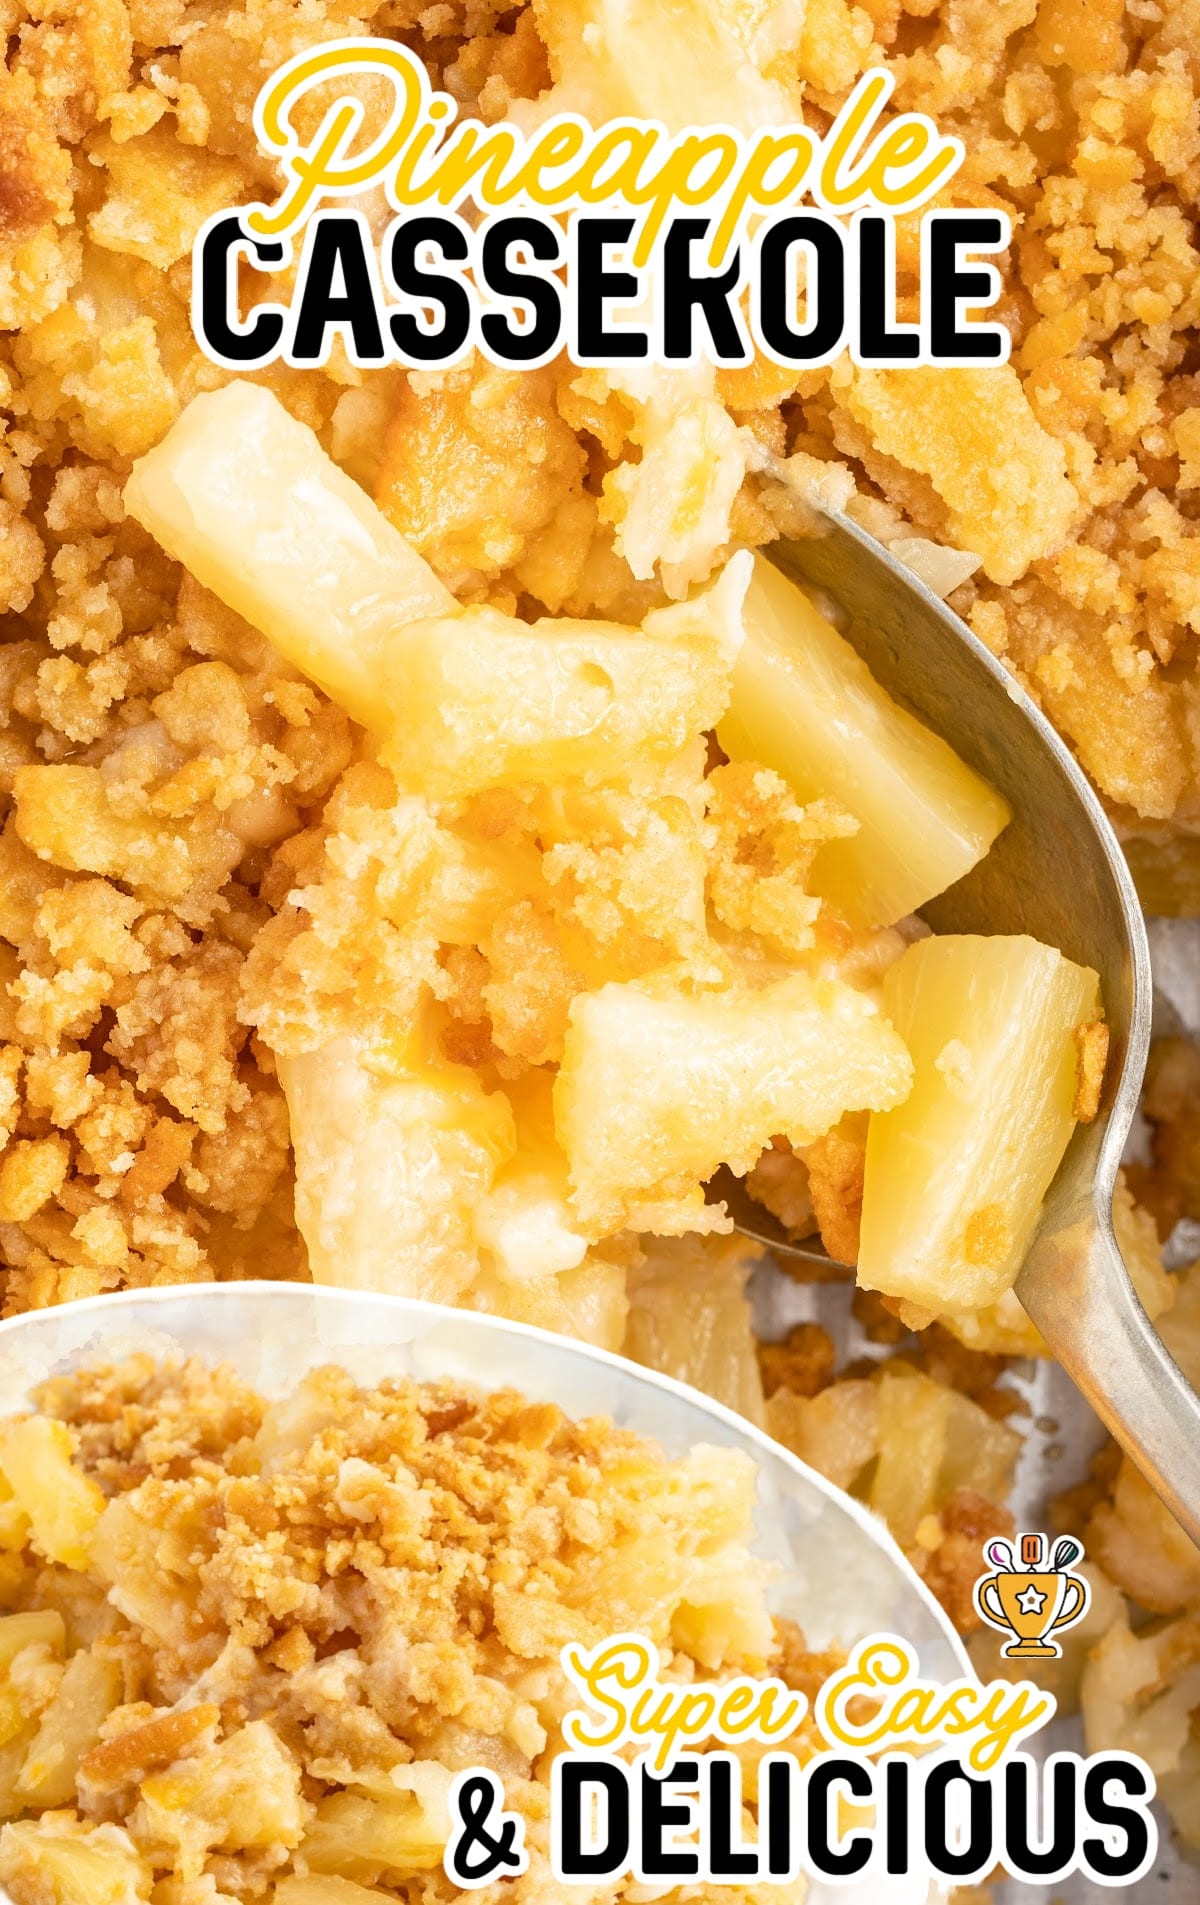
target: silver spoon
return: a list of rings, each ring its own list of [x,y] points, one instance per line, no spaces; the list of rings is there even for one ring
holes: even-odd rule
[[[815,521],[812,537],[773,544],[769,553],[782,569],[834,597],[849,618],[844,632],[883,686],[947,741],[1008,800],[1014,817],[980,865],[922,911],[935,931],[1030,934],[1099,973],[1110,1033],[1110,1055],[1100,1116],[1090,1125],[1077,1127],[1046,1199],[1040,1226],[1015,1288],[1022,1305],[1090,1405],[1194,1540],[1200,1543],[1200,1401],[1166,1350],[1137,1297],[1114,1238],[1112,1207],[1116,1176],[1141,1091],[1151,1024],[1151,973],[1144,921],[1125,859],[1098,799],[1054,729],[995,657],[950,610],[879,544],[850,520],[832,512]],[[830,1258],[810,1243],[796,1244],[729,1172],[721,1172],[709,1192],[726,1200],[738,1230],[777,1254],[831,1270]]]

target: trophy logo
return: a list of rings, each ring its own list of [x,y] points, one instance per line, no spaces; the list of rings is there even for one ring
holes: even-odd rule
[[[1057,1541],[1047,1564],[1047,1537],[1033,1533],[1020,1535],[1018,1560],[1008,1542],[992,1539],[982,1551],[991,1571],[975,1585],[974,1602],[977,1612],[989,1626],[1012,1637],[1001,1652],[1006,1659],[1059,1659],[1063,1649],[1053,1635],[1076,1624],[1086,1613],[1091,1598],[1088,1583],[1072,1571],[1083,1556],[1082,1544],[1068,1536]]]

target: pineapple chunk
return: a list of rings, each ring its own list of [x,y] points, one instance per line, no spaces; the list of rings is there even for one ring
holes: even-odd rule
[[[14,1614],[0,1618],[0,1748],[27,1731],[27,1717],[18,1690],[8,1677],[13,1661],[29,1646],[45,1647],[60,1659],[65,1651],[65,1629],[61,1614],[46,1610]]]
[[[0,1553],[19,1554],[27,1546],[30,1532],[29,1518],[17,1502],[6,1479],[0,1473]]]
[[[688,740],[713,726],[728,702],[730,671],[742,641],[741,604],[751,572],[751,559],[743,553],[730,560],[714,587],[694,600],[650,613],[642,630],[606,622],[548,618],[530,625],[486,606],[412,623],[398,634],[383,664],[377,695],[397,718],[383,755],[400,783],[438,797],[527,782],[554,784],[571,777],[616,779],[646,765],[670,763]]]
[[[470,1215],[515,1147],[512,1113],[503,1093],[487,1093],[474,1071],[409,1052],[393,1054],[347,1037],[314,1052],[278,1058],[279,1073],[288,1102],[296,1164],[296,1213],[315,1282],[452,1302],[476,1274],[479,1258]]]
[[[443,1835],[434,1829],[427,1810],[413,1794],[373,1798],[359,1793],[337,1792],[318,1802],[315,1819],[301,1845],[300,1852],[310,1871],[334,1873],[349,1878],[373,1878],[382,1873],[408,1874],[439,1867],[446,1846]]]
[[[883,1371],[878,1381],[879,1456],[869,1495],[870,1507],[884,1519],[900,1545],[910,1547],[924,1518],[942,1509],[956,1492],[967,1487],[990,1502],[1006,1499],[1021,1446],[1020,1435],[965,1396],[899,1363]]]
[[[639,1521],[607,1545],[581,1553],[573,1565],[566,1597],[571,1608],[604,1608],[607,1632],[637,1632],[659,1645],[669,1640],[714,1669],[729,1661],[762,1661],[772,1650],[773,1626],[762,1596],[769,1567],[745,1546],[753,1526],[756,1466],[744,1451],[697,1443],[682,1460],[669,1464],[647,1462],[644,1453],[632,1453],[631,1485],[638,1487]],[[527,1617],[521,1612],[513,1627],[518,1635]],[[514,1595],[517,1611],[528,1596]]]
[[[82,1759],[98,1741],[101,1725],[123,1696],[124,1679],[117,1658],[80,1650],[70,1660],[51,1703],[43,1714],[17,1783],[17,1791],[31,1807],[46,1808],[73,1805],[76,1794],[76,1777]]]
[[[0,1675],[6,1675],[18,1654],[30,1645],[43,1645],[60,1658],[65,1650],[65,1626],[61,1614],[54,1610],[38,1610],[8,1615],[0,1618]]]
[[[718,1558],[695,1557],[691,1562],[684,1594],[671,1615],[670,1634],[672,1646],[686,1651],[713,1672],[747,1660],[764,1666],[774,1647],[774,1625],[763,1604],[764,1563],[756,1563],[745,1551]]]
[[[794,975],[755,991],[744,987],[690,996],[637,984],[612,984],[573,1000],[555,1097],[555,1124],[570,1165],[575,1207],[581,1222],[603,1231],[632,1227],[664,1230],[673,1221],[679,1231],[704,1227],[703,1183],[723,1162],[744,1173],[777,1133],[804,1145],[831,1128],[848,1109],[889,1108],[901,1102],[911,1085],[911,1063],[900,1039],[870,997],[838,981]]]
[[[0,1821],[16,1817],[28,1809],[28,1802],[20,1790],[18,1783],[28,1751],[36,1730],[32,1721],[21,1725],[20,1731],[0,1745]]]
[[[152,1870],[139,1856],[126,1833],[114,1826],[85,1827],[60,1818],[51,1822],[37,1821],[10,1823],[0,1833],[0,1881],[14,1888],[14,1896],[38,1901],[38,1905],[139,1905],[151,1897]]]
[[[536,1067],[506,1089],[515,1118],[516,1154],[502,1167],[491,1190],[484,1195],[474,1213],[473,1226],[477,1241],[492,1254],[499,1277],[522,1282],[577,1269],[586,1255],[587,1241],[575,1224],[571,1210],[567,1161],[555,1137],[551,1073]]]
[[[935,936],[911,945],[884,978],[885,1006],[914,1058],[915,1084],[905,1104],[873,1116],[868,1133],[858,1275],[860,1283],[935,1312],[971,1310],[994,1304],[1013,1284],[1031,1241],[1045,1195],[1075,1126],[1076,1028],[1097,1018],[1100,1006],[1098,976],[1027,936]]]
[[[300,1791],[300,1767],[268,1722],[256,1719],[208,1750],[144,1779],[134,1827],[153,1841],[176,1847],[184,1876],[197,1877],[211,1848],[218,1847],[230,1850],[296,1847],[303,1834],[310,1810]]]
[[[630,1311],[622,1350],[626,1357],[688,1384],[762,1427],[765,1422],[764,1400],[750,1307],[744,1290],[758,1247],[739,1237],[707,1238],[692,1236],[671,1239],[646,1236],[641,1240],[645,1258],[630,1275]]]
[[[949,1428],[951,1391],[943,1385],[903,1368],[884,1371],[879,1380],[878,1414],[879,1455],[869,1494],[871,1508],[885,1520],[900,1545],[911,1546],[919,1523],[936,1509],[938,1498],[938,1484],[946,1453]]]
[[[125,490],[126,509],[196,578],[271,640],[279,650],[369,728],[392,721],[380,698],[380,666],[398,628],[409,620],[454,612],[454,598],[360,487],[333,462],[310,429],[293,418],[269,391],[254,383],[238,382],[194,398],[161,442],[135,464]]]
[[[615,1352],[623,1351],[628,1312],[625,1263],[593,1252],[575,1268],[538,1276],[517,1278],[498,1274],[486,1265],[465,1300],[469,1307]]]
[[[944,1314],[942,1319],[946,1328],[966,1348],[979,1353],[1009,1357],[1036,1358],[1049,1356],[1049,1352],[1043,1338],[1024,1310],[1014,1290],[1008,1290],[996,1303],[975,1311]]]
[[[800,37],[785,7],[715,5],[712,0],[686,0],[682,6],[667,0],[640,0],[637,6],[606,4],[604,0],[554,0],[536,7],[539,31],[548,48],[552,72],[562,77],[552,97],[555,110],[573,109],[596,122],[629,116],[662,121],[673,131],[696,125],[729,125],[746,132],[799,119],[799,86],[794,78],[795,56],[776,57]]]
[[[99,1487],[73,1465],[73,1442],[66,1425],[39,1415],[15,1420],[0,1427],[0,1467],[19,1505],[29,1517],[33,1544],[46,1558],[76,1571],[88,1567],[93,1533],[106,1505]]]
[[[810,1398],[781,1386],[766,1403],[766,1422],[769,1433],[806,1463],[842,1489],[850,1490],[879,1451],[880,1408],[878,1384],[866,1379],[841,1379]]]
[[[951,1389],[946,1448],[939,1484],[943,1498],[948,1499],[960,1490],[971,1489],[994,1503],[1007,1500],[1023,1444],[1021,1435],[968,1397]]]
[[[616,1347],[624,1323],[624,1274],[616,1265],[585,1261],[587,1244],[569,1200],[568,1166],[555,1138],[549,1074],[534,1069],[505,1092],[487,1092],[474,1071],[431,1056],[432,1039],[415,1034],[402,1053],[346,1038],[314,1053],[277,1059],[289,1105],[297,1172],[296,1208],[316,1282],[453,1301],[468,1291],[475,1306],[576,1334]]]
[[[803,803],[825,796],[859,822],[858,833],[826,843],[816,856],[808,886],[856,928],[887,926],[908,915],[961,878],[981,859],[1011,817],[1006,802],[946,745],[876,684],[866,665],[795,583],[759,556],[743,608],[746,638],[735,668],[730,706],[716,733],[729,758],[758,761],[780,773]]]
[[[92,1573],[109,1586],[108,1600],[122,1614],[167,1649],[183,1651],[194,1638],[195,1611],[199,1595],[198,1581],[188,1567],[189,1532],[178,1523],[166,1528],[154,1519],[151,1511],[139,1514],[137,1498],[125,1492],[109,1502],[97,1527],[92,1548]]]

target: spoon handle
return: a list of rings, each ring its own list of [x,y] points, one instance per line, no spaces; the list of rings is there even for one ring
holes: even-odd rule
[[[1137,1466],[1192,1540],[1200,1546],[1200,1400],[1153,1328],[1135,1292],[1106,1214],[1090,1211],[1075,1222],[1038,1239],[1017,1283],[1016,1294],[1052,1351],[1069,1369],[1073,1380],[1123,1450]]]

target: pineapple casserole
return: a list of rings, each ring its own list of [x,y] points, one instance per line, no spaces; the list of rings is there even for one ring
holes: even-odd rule
[[[274,394],[240,381],[195,398],[158,446],[136,461],[123,493],[128,514],[365,730],[318,827],[291,830],[270,863],[278,910],[256,935],[241,976],[239,1016],[253,1026],[284,1090],[294,1155],[296,1219],[317,1281],[497,1309],[620,1347],[635,1238],[728,1231],[724,1205],[706,1201],[705,1183],[722,1164],[744,1175],[768,1148],[795,1174],[805,1147],[831,1140],[861,1154],[860,1283],[889,1294],[913,1322],[943,1312],[975,1331],[1008,1295],[1073,1123],[1094,1113],[1105,1039],[1096,975],[1026,937],[927,936],[914,911],[978,862],[1008,820],[1008,808],[948,747],[886,696],[839,632],[778,569],[740,550],[684,599],[646,611],[640,624],[563,615],[528,620],[491,604],[463,604]],[[33,854],[94,871],[115,828],[163,796],[151,781],[130,801],[97,763],[18,769],[14,829]]]
[[[472,1305],[587,1338],[705,1387],[874,1506],[964,1630],[983,1539],[1013,1529],[1005,1504],[1022,1439],[1004,1359],[1039,1350],[1010,1285],[1070,1129],[1098,1109],[1107,1040],[1095,976],[1030,940],[931,937],[916,915],[985,854],[1008,817],[998,796],[882,693],[829,619],[761,553],[804,526],[793,490],[842,506],[953,604],[1047,710],[1105,797],[1147,895],[1166,911],[1200,909],[1198,702],[1200,10],[1194,0],[704,0],[698,3],[260,0],[10,0],[0,120],[0,1288],[4,1316],[122,1288],[256,1277],[324,1280]],[[337,345],[326,367],[232,378],[201,355],[189,326],[190,243],[209,214],[277,191],[250,120],[262,81],[302,47],[367,32],[404,41],[468,113],[530,125],[558,110],[754,128],[798,118],[825,129],[865,67],[888,66],[898,109],[926,111],[967,153],[937,204],[1003,208],[1015,231],[999,311],[1014,340],[1003,369],[682,368],[360,371]],[[140,1373],[54,1392],[30,1460],[55,1483],[56,1531],[29,1519],[14,1474],[0,1516],[17,1617],[39,1623],[0,1714],[0,1789],[61,1818],[31,1851],[25,1824],[0,1841],[0,1877],[21,1904],[131,1897],[178,1905],[276,1893],[279,1905],[356,1905],[443,1790],[397,1776],[492,1727],[528,1789],[545,1719],[486,1664],[431,1658],[401,1691],[403,1756],[356,1784],[378,1738],[339,1583],[312,1571],[327,1512],[348,1552],[432,1539],[409,1522],[421,1397],[368,1398],[361,1422],[333,1377],[309,1390],[317,1469],[258,1401],[209,1376]],[[1197,1844],[1200,1563],[1133,1470],[1109,1449],[1060,1513],[1090,1544],[1094,1606],[1062,1668],[1094,1744],[1148,1753],[1179,1828]],[[857,1269],[855,1307],[880,1360],[843,1368],[815,1324],[756,1350],[743,1288],[751,1257],[704,1186],[727,1163],[790,1229]],[[1196,1279],[1166,1274],[1155,1228],[1197,1211],[1195,1048],[1173,1040],[1152,1078],[1153,1159],[1120,1192],[1115,1218],[1139,1292],[1182,1364],[1199,1377]],[[294,1835],[357,1843],[382,1807],[379,1868],[272,1869],[253,1820],[280,1795]],[[566,1473],[578,1433],[471,1401],[478,1437],[526,1475]],[[283,1523],[262,1421],[277,1423],[279,1471],[307,1505],[327,1461],[393,1467],[298,1522],[306,1558],[282,1588]],[[85,1551],[104,1494],[103,1528],[144,1500],[151,1534],[119,1552],[130,1605],[103,1610],[103,1542]],[[238,1784],[247,1733],[280,1769],[278,1794]],[[901,221],[899,318],[913,314],[916,224]],[[165,1714],[193,1684],[206,1726],[184,1739]],[[562,1580],[557,1531],[529,1565]],[[189,1783],[205,1765],[219,1795],[210,1814]],[[168,1620],[149,1541],[175,1576]]]
[[[548,1867],[549,1771],[576,1695],[558,1659],[568,1641],[589,1646],[624,1628],[660,1647],[667,1678],[681,1684],[768,1669],[811,1694],[835,1661],[806,1653],[794,1623],[772,1621],[764,1600],[765,1565],[750,1556],[755,1466],[741,1450],[696,1447],[680,1462],[603,1420],[570,1421],[556,1407],[448,1383],[388,1382],[367,1391],[333,1366],[307,1375],[284,1401],[269,1402],[227,1370],[142,1356],[49,1381],[34,1397],[36,1411],[0,1426],[0,1819],[0,1879],[17,1905],[235,1905],[366,1905],[377,1898],[432,1902],[460,1895],[440,1867],[450,1828],[449,1791],[457,1771],[488,1766],[527,1823],[528,1873],[481,1896],[541,1900],[561,1895]],[[742,1749],[751,1800],[762,1744]],[[805,1723],[790,1750],[808,1751]],[[802,1880],[781,1895],[800,1905]],[[740,1888],[747,1905],[769,1889]]]
[[[1188,7],[1097,22],[1062,5],[937,8],[712,4],[681,40],[658,8],[342,9],[272,0],[200,14],[80,0],[60,13],[13,14],[6,62],[0,194],[5,828],[0,845],[0,1243],[5,1313],[121,1287],[209,1277],[334,1275],[472,1301],[619,1345],[639,1237],[719,1224],[700,1187],[717,1162],[734,1163],[843,1259],[858,1257],[867,1113],[888,1156],[923,1141],[988,1074],[989,1055],[948,1025],[930,1098],[883,988],[923,900],[970,865],[1004,822],[995,799],[947,755],[888,766],[889,707],[841,670],[842,749],[814,694],[833,631],[745,554],[795,523],[768,460],[854,513],[945,592],[1043,700],[1125,819],[1182,837],[1195,808],[1188,669],[1193,255],[1186,212],[1198,154]],[[274,369],[234,384],[198,351],[188,320],[189,243],[211,211],[276,190],[250,121],[260,83],[299,47],[369,30],[406,41],[466,110],[531,123],[558,109],[754,127],[804,115],[823,129],[865,66],[889,66],[899,108],[927,111],[968,150],[946,202],[1006,205],[1017,229],[1001,313],[1015,335],[1013,364],[985,370],[736,369],[357,371],[339,345],[324,370]],[[1045,974],[1053,1112],[1014,1203],[942,1192],[928,1263],[908,1265],[868,1219],[863,1273],[909,1314],[993,1319],[1070,1117],[1091,1107],[1103,1056],[1102,1001],[1060,967]],[[804,617],[811,671],[783,693],[770,630]],[[913,1012],[938,991],[914,963],[889,981]],[[760,1060],[778,1025],[791,1032],[769,1077]],[[621,1086],[635,1055],[652,1093]],[[1011,987],[1033,980],[1012,947]]]

